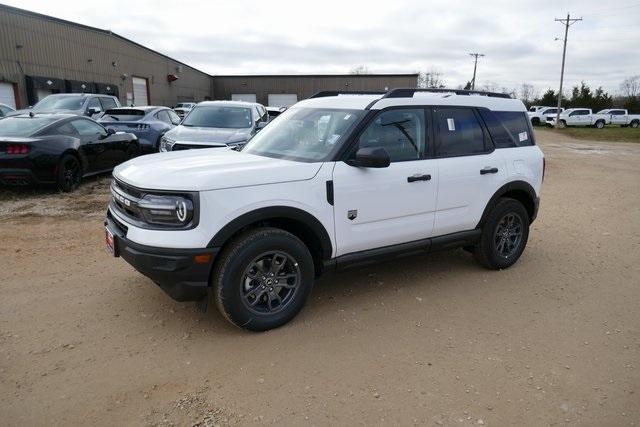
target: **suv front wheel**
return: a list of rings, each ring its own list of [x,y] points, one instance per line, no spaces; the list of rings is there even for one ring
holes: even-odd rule
[[[477,261],[486,268],[495,269],[503,269],[511,266],[518,260],[525,248],[528,239],[529,229],[529,216],[521,202],[510,198],[501,198],[492,209],[482,229],[481,239],[474,249],[474,255]]]
[[[231,322],[241,328],[256,331],[262,331],[278,327],[290,321],[300,311],[312,289],[314,278],[314,266],[312,257],[308,249],[302,241],[292,234],[280,229],[272,228],[260,228],[247,231],[236,238],[224,249],[213,273],[212,279],[216,302],[221,313]]]

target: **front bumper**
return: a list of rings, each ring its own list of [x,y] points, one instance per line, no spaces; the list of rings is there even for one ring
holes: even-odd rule
[[[108,212],[104,224],[113,235],[115,257],[121,257],[138,271],[152,280],[172,298],[178,301],[199,301],[206,297],[210,277],[214,259],[220,248],[188,249],[176,249],[152,247],[138,244],[126,238],[126,226],[117,220]]]

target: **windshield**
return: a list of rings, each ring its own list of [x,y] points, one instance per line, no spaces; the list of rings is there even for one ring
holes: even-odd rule
[[[250,128],[253,124],[251,112],[250,108],[242,107],[218,106],[200,106],[193,108],[182,124],[185,126],[205,127],[220,128]]]
[[[338,145],[338,143],[363,116],[366,112],[362,110],[348,110],[305,108],[290,108],[275,119],[259,133],[249,141],[242,151],[247,153],[291,160],[306,161],[310,162],[326,160]]]
[[[84,97],[76,96],[57,96],[48,96],[43,99],[36,104],[33,108],[34,111],[68,110],[76,110],[81,109],[84,102]]]
[[[137,121],[141,119],[146,115],[145,111],[136,109],[110,109],[112,110],[107,110],[101,120],[129,121]]]
[[[179,103],[181,104],[176,104],[178,105],[174,108],[189,108],[194,104],[186,103]]]
[[[597,113],[595,114],[608,114],[610,110],[608,109],[604,109],[606,110],[601,110]]]
[[[0,137],[26,137],[30,136],[39,130],[57,120],[56,118],[46,117],[9,117],[4,119],[0,120]]]
[[[535,112],[537,111],[537,107],[532,106],[532,107],[529,108],[530,113],[531,112]]]

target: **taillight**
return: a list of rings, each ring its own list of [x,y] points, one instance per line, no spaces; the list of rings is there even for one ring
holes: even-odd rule
[[[6,149],[7,154],[28,154],[29,152],[29,146],[25,144],[10,144],[8,145],[7,146],[7,151]]]

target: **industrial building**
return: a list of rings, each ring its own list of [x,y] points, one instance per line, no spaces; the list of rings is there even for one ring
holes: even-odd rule
[[[288,106],[321,90],[382,90],[393,87],[416,87],[418,74],[290,75],[214,76],[112,32],[21,9],[0,4],[0,102],[16,108],[23,108],[34,104],[50,93],[75,93],[80,92],[110,94],[118,97],[123,105],[159,105],[172,106],[181,101],[200,101],[212,99],[234,99],[255,101],[272,106]]]

